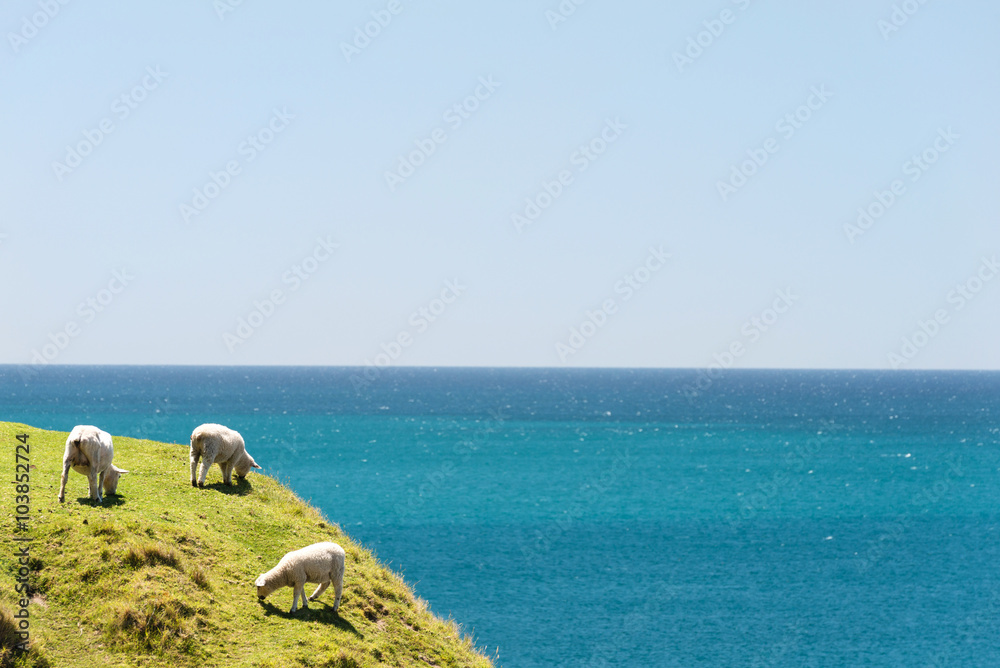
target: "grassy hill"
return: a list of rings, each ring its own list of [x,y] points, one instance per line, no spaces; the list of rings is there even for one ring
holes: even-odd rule
[[[398,575],[389,570],[317,511],[269,476],[254,474],[230,489],[222,484],[219,466],[212,468],[204,490],[189,486],[188,446],[114,437],[116,464],[131,471],[119,484],[119,497],[107,497],[102,507],[90,504],[85,477],[71,471],[64,505],[56,501],[66,434],[0,422],[0,467],[4,483],[0,492],[0,655],[0,666],[51,666],[59,668],[111,666],[259,666],[264,667],[493,666],[452,623],[434,617]],[[252,582],[289,551],[326,539],[340,544],[347,553],[344,593],[338,616],[332,612],[333,587],[306,609],[290,615],[292,588],[280,589],[261,604]],[[15,591],[17,536],[30,536],[32,602],[29,607],[32,650],[26,655],[9,650],[12,614],[18,610]],[[15,520],[15,436],[21,432],[30,435],[31,519],[27,534],[18,532]]]

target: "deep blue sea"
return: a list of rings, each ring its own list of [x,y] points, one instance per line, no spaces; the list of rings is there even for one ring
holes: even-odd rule
[[[506,667],[577,666],[1000,666],[1000,373],[975,372],[736,371],[517,369],[385,369],[369,380],[352,368],[114,367],[48,367],[39,370],[0,366],[0,418],[63,431],[87,422],[113,433],[186,444],[195,425],[216,421],[241,431],[255,460],[402,573],[437,614],[452,617]],[[116,463],[141,473],[142,465],[116,452]]]

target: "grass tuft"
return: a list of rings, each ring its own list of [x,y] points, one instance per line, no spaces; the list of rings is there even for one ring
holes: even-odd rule
[[[87,526],[91,535],[105,538],[110,543],[116,542],[120,539],[121,535],[120,531],[113,522],[105,520],[101,520]]]
[[[147,542],[139,545],[130,545],[122,558],[122,562],[125,566],[135,569],[163,565],[173,568],[179,568],[180,561],[176,552],[171,548],[159,543]]]
[[[170,648],[175,648],[187,653],[190,649],[189,645],[195,630],[191,620],[195,613],[194,609],[166,593],[161,593],[154,597],[136,604],[120,604],[115,607],[106,630],[106,637],[109,641],[125,648],[139,648],[161,653]]]
[[[189,576],[192,582],[199,588],[207,590],[211,590],[211,586],[208,580],[208,576],[200,567],[196,567],[190,571]]]

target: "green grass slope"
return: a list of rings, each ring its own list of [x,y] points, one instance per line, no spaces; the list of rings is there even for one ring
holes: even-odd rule
[[[212,468],[204,490],[189,485],[188,446],[114,437],[116,465],[132,471],[119,482],[119,496],[106,498],[103,507],[90,504],[85,477],[71,471],[64,505],[56,501],[66,434],[0,422],[3,482],[0,509],[0,666],[51,666],[60,668],[114,666],[258,666],[263,667],[492,666],[453,623],[434,617],[401,579],[314,509],[269,476],[253,474],[231,489],[222,484],[219,466]],[[338,614],[332,613],[333,587],[305,610],[290,615],[292,588],[280,589],[261,604],[252,582],[291,550],[328,539],[341,545],[347,554],[343,600]],[[11,614],[17,611],[16,585],[18,536],[30,536],[32,602],[29,607],[32,650],[27,654],[11,651]],[[15,436],[29,434],[31,472],[31,520],[27,533],[19,533],[15,520]]]

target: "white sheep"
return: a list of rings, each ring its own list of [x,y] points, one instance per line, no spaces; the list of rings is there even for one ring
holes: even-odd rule
[[[116,488],[120,469],[116,470],[112,465],[114,453],[112,439],[108,433],[90,425],[78,425],[72,430],[67,438],[58,501],[64,502],[69,468],[87,476],[89,483],[89,498],[103,504],[101,488],[109,486],[108,478],[113,479],[109,493],[113,493]]]
[[[290,613],[296,612],[300,597],[304,608],[308,607],[304,589],[306,583],[319,583],[319,586],[307,600],[314,601],[326,590],[330,583],[334,583],[336,596],[333,606],[334,614],[338,611],[342,594],[345,563],[345,551],[337,544],[330,542],[321,542],[287,553],[273,569],[259,576],[255,582],[258,597],[263,599],[279,588],[289,586],[293,587],[293,601]]]
[[[221,466],[225,485],[232,485],[231,474],[235,470],[239,479],[244,479],[251,468],[261,468],[246,451],[244,440],[238,432],[221,425],[208,423],[197,427],[191,435],[190,448],[191,486],[204,487],[208,470],[215,462]],[[200,476],[196,476],[199,460],[201,460]]]

